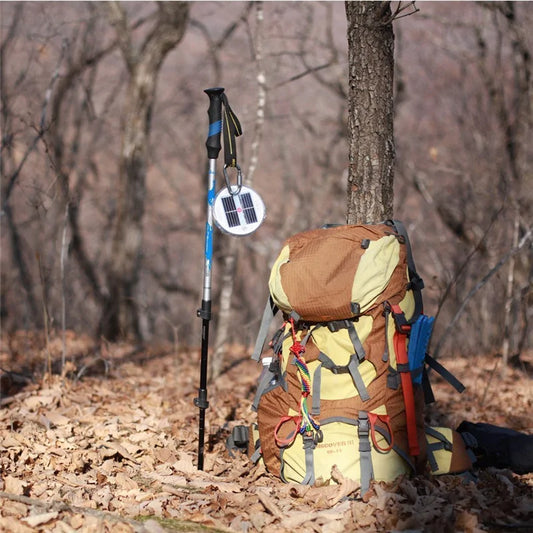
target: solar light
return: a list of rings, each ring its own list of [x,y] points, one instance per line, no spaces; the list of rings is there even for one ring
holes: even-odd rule
[[[262,223],[265,217],[265,206],[259,194],[247,186],[241,185],[239,186],[233,185],[221,189],[215,198],[213,208],[213,218],[216,224],[223,232],[236,236],[243,236],[248,235],[257,230]]]

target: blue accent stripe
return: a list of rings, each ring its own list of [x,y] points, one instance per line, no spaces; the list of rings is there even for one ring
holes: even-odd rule
[[[222,120],[220,120],[210,124],[209,127],[208,137],[210,137],[214,135],[220,134],[222,129]]]
[[[211,264],[213,253],[213,227],[208,223],[206,224],[205,247],[205,257],[207,262],[206,265],[206,270],[207,272],[211,270]]]

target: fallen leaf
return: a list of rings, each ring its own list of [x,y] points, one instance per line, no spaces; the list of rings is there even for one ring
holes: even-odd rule
[[[35,515],[31,515],[22,519],[22,521],[29,525],[29,526],[34,528],[41,525],[45,524],[58,517],[59,514],[56,510],[51,512],[43,513]]]
[[[196,473],[197,469],[194,463],[194,459],[192,455],[186,453],[182,453],[179,460],[172,465],[175,470],[188,474]]]
[[[0,517],[0,531],[3,531],[11,533],[33,533],[35,532],[34,528],[26,526],[17,519],[13,517]]]
[[[24,494],[25,489],[28,484],[24,481],[18,478],[14,477],[10,475],[4,476],[4,491],[11,494],[20,495]]]
[[[352,494],[360,489],[360,483],[357,482],[349,478],[344,477],[336,465],[332,467],[331,475],[332,479],[338,484],[338,489],[336,494],[328,498],[329,505],[334,505],[344,498]]]
[[[262,490],[256,490],[256,494],[260,501],[267,511],[277,518],[281,520],[284,518],[284,515],[273,501],[269,494]]]
[[[132,456],[126,449],[125,447],[120,444],[116,442],[110,442],[105,442],[100,444],[100,448],[102,452],[103,457],[111,457],[117,454],[124,458],[138,465],[137,459]]]

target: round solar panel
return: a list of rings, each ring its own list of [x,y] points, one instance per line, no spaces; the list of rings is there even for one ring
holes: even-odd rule
[[[244,236],[253,233],[262,223],[265,217],[266,212],[264,203],[258,193],[246,186],[238,186],[234,185],[230,187],[224,187],[215,197],[213,208],[213,218],[216,224],[223,232],[236,236]]]

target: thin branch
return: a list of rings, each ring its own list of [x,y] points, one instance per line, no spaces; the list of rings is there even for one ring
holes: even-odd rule
[[[66,289],[65,266],[68,249],[67,233],[68,227],[68,221],[69,203],[66,201],[63,223],[60,257],[60,279],[61,287],[60,285],[61,299],[61,329],[62,345],[61,368],[61,373],[62,375],[65,368],[66,358]]]
[[[59,71],[65,55],[65,43],[63,43],[62,50],[55,69],[46,90],[42,106],[40,122],[36,135],[26,150],[19,164],[11,176],[4,192],[3,210],[4,211],[12,191],[18,177],[28,158],[35,148],[46,132],[45,127],[48,107],[50,102],[54,86],[59,76]]]
[[[452,280],[448,284],[443,294],[438,303],[435,319],[437,319],[448,296],[453,286],[455,285],[475,254],[482,249],[482,247],[494,224],[499,217],[500,213],[504,210],[505,204],[502,204],[500,208],[495,212],[482,236],[472,249],[456,272]]]
[[[416,6],[415,1],[413,0],[402,6],[402,1],[399,1],[394,12],[391,16],[386,19],[378,24],[380,26],[385,26],[391,23],[396,20],[412,15],[420,11]],[[402,14],[406,9],[413,9],[410,12]],[[389,2],[383,2],[383,4],[387,4]]]
[[[498,262],[493,268],[489,270],[473,288],[469,292],[442,335],[434,351],[433,355],[434,359],[438,357],[443,344],[450,337],[450,333],[463,313],[467,305],[472,298],[490,279],[508,260],[520,251],[531,238],[533,230],[530,227],[518,244],[518,245],[510,249]]]
[[[249,13],[255,3],[251,1],[245,5],[243,10],[236,20],[229,23],[227,27],[223,31],[221,36],[218,40],[214,40],[211,36],[210,30],[207,27],[202,21],[191,18],[189,22],[191,27],[199,29],[206,41],[209,49],[209,55],[213,65],[215,79],[220,83],[221,78],[222,66],[219,58],[218,53],[236,30],[242,22],[244,22],[248,19]]]
[[[297,74],[289,78],[274,85],[271,89],[276,89],[306,76],[312,74],[329,67],[333,64],[330,60],[329,62],[315,67],[308,66],[304,71]]]

